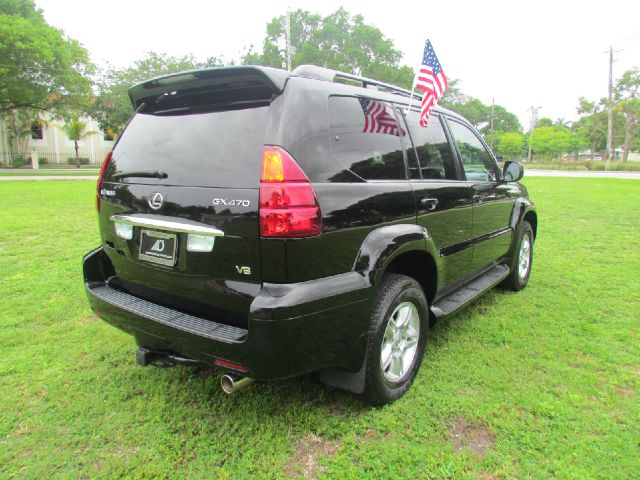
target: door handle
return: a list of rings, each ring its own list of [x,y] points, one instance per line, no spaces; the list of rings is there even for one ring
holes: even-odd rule
[[[421,205],[427,209],[425,210],[431,211],[435,210],[437,208],[438,202],[439,204],[438,199],[434,198],[425,198],[421,199]]]

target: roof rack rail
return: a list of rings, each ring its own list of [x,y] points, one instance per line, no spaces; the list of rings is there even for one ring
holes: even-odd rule
[[[400,96],[408,97],[412,96],[412,92],[408,90],[393,85],[368,78],[317,66],[309,65],[301,65],[292,72],[291,76],[334,82],[338,79],[352,81],[361,84],[363,88],[369,88],[369,86],[374,86],[378,88]],[[418,93],[413,93],[413,96],[420,100],[421,95]]]

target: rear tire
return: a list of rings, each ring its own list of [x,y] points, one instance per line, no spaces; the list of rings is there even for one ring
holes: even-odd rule
[[[420,367],[425,348],[429,324],[428,304],[422,288],[413,278],[397,274],[386,274],[381,283],[375,302],[368,338],[365,385],[363,399],[373,405],[381,405],[392,402],[402,396],[410,387]]]
[[[503,281],[503,286],[514,291],[519,291],[525,288],[528,282],[531,271],[533,256],[533,251],[534,239],[532,227],[526,220],[522,222],[518,230],[517,247],[509,276]]]

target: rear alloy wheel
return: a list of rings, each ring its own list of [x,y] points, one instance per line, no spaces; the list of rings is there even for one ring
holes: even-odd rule
[[[381,346],[380,364],[385,379],[391,382],[396,382],[408,372],[415,360],[420,332],[420,318],[415,305],[411,302],[403,302],[395,308],[388,320]]]
[[[528,221],[523,221],[518,230],[518,247],[509,276],[505,280],[503,285],[508,288],[514,291],[519,291],[526,287],[530,276],[533,257],[533,248],[534,240],[532,228]]]
[[[423,290],[415,280],[407,276],[395,274],[388,274],[383,278],[376,300],[369,332],[364,399],[370,404],[381,405],[394,401],[405,393],[411,385],[420,366],[425,347],[428,328],[428,306]]]

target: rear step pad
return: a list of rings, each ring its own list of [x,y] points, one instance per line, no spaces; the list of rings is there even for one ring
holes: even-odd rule
[[[434,303],[431,309],[434,314],[437,318],[448,315],[469,303],[480,295],[500,282],[509,275],[509,268],[505,265],[501,264],[494,267],[468,284],[450,294]]]
[[[94,287],[89,287],[90,292],[98,298],[105,302],[161,324],[200,336],[220,341],[231,342],[239,342],[244,340],[247,335],[248,331],[238,327],[221,324],[214,321],[192,316],[139,298],[127,293],[112,288],[106,285],[101,285]]]

